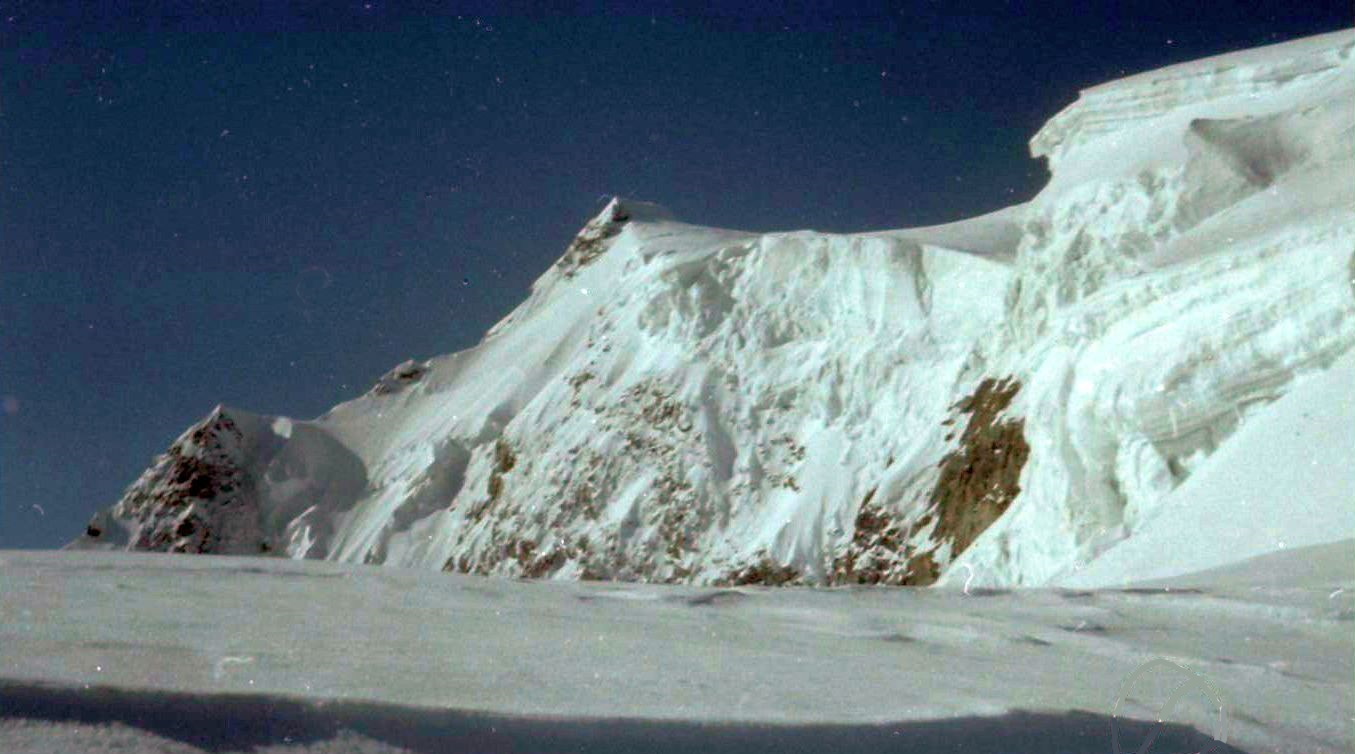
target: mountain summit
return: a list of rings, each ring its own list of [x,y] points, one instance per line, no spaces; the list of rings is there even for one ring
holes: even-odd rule
[[[587,224],[523,302],[470,350],[395,367],[368,392],[308,422],[221,407],[187,432],[70,546],[331,559],[512,576],[722,584],[1046,584],[1079,568],[1187,499],[1170,494],[1271,403],[1355,346],[1355,32],[1345,31],[1166,68],[1089,89],[1031,139],[1032,154],[1048,159],[1053,178],[1031,202],[948,225],[859,234],[747,233],[684,224],[656,205],[615,199]]]

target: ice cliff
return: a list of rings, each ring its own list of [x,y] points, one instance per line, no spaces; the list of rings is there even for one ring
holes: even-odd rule
[[[987,585],[1044,584],[1089,561],[1151,520],[1172,492],[1232,434],[1306,375],[1326,369],[1355,342],[1355,32],[1345,31],[1165,68],[1093,88],[1052,119],[1031,141],[1032,155],[1047,158],[1053,178],[1032,202],[944,226],[844,235],[803,232],[753,234],[684,224],[652,204],[615,200],[588,224],[522,303],[470,350],[396,367],[365,394],[310,422],[219,408],[178,440],[73,546],[275,555],[517,576],[738,584],[931,584],[958,579]]]

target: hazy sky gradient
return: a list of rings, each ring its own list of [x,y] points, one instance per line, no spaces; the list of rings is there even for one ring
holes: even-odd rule
[[[397,362],[465,349],[518,303],[608,194],[660,202],[690,222],[757,230],[867,230],[951,221],[1030,198],[1046,180],[1043,165],[1028,158],[1026,142],[1040,125],[1089,85],[1162,65],[1351,26],[1349,2],[1136,2],[1101,11],[1088,3],[931,3],[799,3],[789,16],[771,15],[780,4],[705,3],[707,11],[676,11],[676,4],[576,3],[572,14],[540,14],[524,3],[424,3],[418,14],[375,0],[368,3],[264,3],[167,3],[155,14],[128,15],[127,3],[0,3],[0,547],[56,547],[78,534],[93,511],[110,503],[183,430],[219,403],[305,418],[361,393]]]

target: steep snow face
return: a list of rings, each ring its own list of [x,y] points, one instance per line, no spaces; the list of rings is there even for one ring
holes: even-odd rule
[[[1002,336],[979,344],[989,371],[1022,375],[1026,386],[1014,409],[1029,416],[1026,435],[1032,449],[1022,494],[1013,507],[962,560],[970,566],[950,573],[998,582],[1041,583],[1131,533],[1247,416],[1282,394],[1298,373],[1325,368],[1352,344],[1352,268],[1355,243],[1355,33],[1341,32],[1166,69],[1095,88],[1053,119],[1032,141],[1032,153],[1049,155],[1054,174],[1049,187],[1028,206]]]
[[[717,583],[1043,584],[1133,533],[1169,496],[1241,424],[1285,391],[1297,375],[1325,368],[1355,343],[1352,253],[1355,249],[1355,33],[1344,32],[1167,69],[1095,88],[1049,123],[1031,145],[1054,169],[1048,188],[1029,204],[949,225],[854,235],[803,232],[754,234],[685,225],[653,205],[615,200],[593,219],[520,305],[471,350],[394,368],[367,394],[309,422],[238,414],[243,451],[221,440],[218,478],[239,479],[249,505],[193,503],[210,518],[244,515],[259,532],[244,539],[288,556],[513,575]],[[117,523],[135,532],[122,546],[167,549],[139,532],[197,500],[161,462],[95,523],[103,530]],[[170,548],[217,552],[241,550],[175,539]]]
[[[471,571],[598,578],[719,581],[764,580],[773,569],[785,580],[829,579],[831,543],[850,538],[856,513],[847,501],[859,500],[888,473],[906,485],[942,436],[955,378],[974,341],[999,321],[1009,269],[979,256],[927,245],[925,237],[828,237],[807,232],[758,236],[682,226],[641,205],[613,203],[595,220],[526,301],[476,349],[431,363],[427,377],[398,396],[373,397],[339,407],[319,423],[364,457],[373,487],[354,507],[331,556]],[[370,432],[373,419],[390,423],[388,432]]]

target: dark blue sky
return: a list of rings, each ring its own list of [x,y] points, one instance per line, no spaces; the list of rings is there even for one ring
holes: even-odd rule
[[[608,193],[658,201],[689,222],[752,229],[865,230],[944,222],[1025,200],[1043,185],[1044,167],[1027,156],[1026,141],[1042,123],[1089,85],[1161,65],[1351,26],[1349,2],[1129,2],[1103,8],[1089,2],[709,3],[669,4],[575,3],[571,12],[542,13],[523,3],[345,3],[21,3],[0,1],[0,547],[55,547],[76,535],[94,510],[110,504],[178,433],[219,403],[307,418],[360,393],[397,362],[466,348],[518,303]]]

